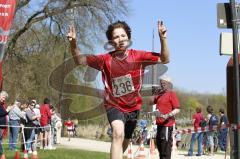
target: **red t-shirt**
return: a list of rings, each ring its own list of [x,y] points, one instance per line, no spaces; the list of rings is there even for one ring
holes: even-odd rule
[[[171,112],[172,110],[180,108],[179,107],[179,101],[177,96],[175,92],[171,91],[166,91],[164,94],[160,95],[154,97],[154,103],[156,104],[156,108],[158,109],[160,113],[165,114],[167,114]],[[165,119],[158,117],[156,119],[156,123],[157,125],[166,126],[173,126],[175,123],[175,118],[173,117],[171,117],[165,120]]]
[[[142,51],[132,50],[128,50],[128,55],[126,58],[121,60],[114,56],[111,52],[106,54],[100,55],[91,55],[86,57],[88,65],[102,72],[102,78],[105,88],[105,102],[104,104],[107,109],[111,107],[115,107],[123,112],[131,112],[140,109],[142,104],[142,99],[140,95],[140,91],[141,89],[143,76],[145,67],[152,64],[156,64],[159,58],[159,54],[157,53]]]
[[[203,118],[203,114],[201,113],[197,113],[195,114],[194,114],[192,118],[195,119],[194,124],[194,128],[196,128],[200,126],[200,124],[201,120],[205,119]]]
[[[50,109],[48,104],[44,104],[40,106],[40,114],[41,112],[40,124],[41,126],[45,126],[49,124],[50,124],[51,116],[51,114]]]
[[[67,121],[63,124],[67,127],[67,130],[73,130],[74,128],[74,123],[71,121]]]

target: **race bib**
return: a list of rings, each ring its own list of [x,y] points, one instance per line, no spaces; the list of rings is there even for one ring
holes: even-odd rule
[[[118,77],[112,79],[112,86],[113,94],[115,97],[119,97],[133,92],[135,91],[131,75],[129,74],[126,75]]]

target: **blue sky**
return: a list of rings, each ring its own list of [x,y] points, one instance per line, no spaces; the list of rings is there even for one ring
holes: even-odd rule
[[[221,32],[231,32],[231,30],[217,28],[217,13],[216,9],[217,3],[228,3],[228,1],[207,0],[195,1],[189,0],[179,1],[167,0],[169,1],[149,0],[134,0],[129,2],[130,12],[129,16],[125,19],[132,29],[132,39],[133,43],[132,48],[152,51],[152,31],[155,30],[155,51],[159,51],[159,39],[157,33],[157,20],[159,19],[163,20],[168,30],[168,43],[170,51],[170,62],[168,65],[168,73],[172,78],[175,86],[188,91],[194,91],[204,93],[225,93],[226,87],[226,65],[230,57],[228,56],[219,56],[219,37]]]

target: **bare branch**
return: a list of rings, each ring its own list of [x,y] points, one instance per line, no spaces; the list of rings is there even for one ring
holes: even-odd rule
[[[27,5],[31,0],[18,0],[17,2],[16,11]]]
[[[113,21],[117,15],[126,14],[125,4],[122,2],[126,0],[100,0],[102,1],[94,0],[50,0],[42,1],[41,5],[45,5],[42,7],[38,6],[42,10],[34,11],[31,7],[31,10],[28,8],[23,8],[32,1],[30,0],[19,0],[18,4],[18,8],[21,15],[18,20],[16,24],[17,26],[15,32],[10,36],[6,50],[6,54],[16,54],[16,47],[18,40],[25,33],[35,24],[45,21],[50,30],[55,26],[50,25],[52,20],[55,19],[55,23],[59,29],[61,35],[65,29],[66,31],[69,20],[71,20],[71,13],[69,14],[68,10],[75,10],[77,13],[74,20],[81,22],[78,26],[77,30],[80,30],[79,34],[84,34],[89,35],[88,33],[92,32],[94,34],[93,30],[96,29],[104,30],[106,28],[106,24]],[[81,43],[87,47],[91,46],[87,39],[91,37],[86,37],[82,36],[82,40]],[[97,24],[97,27],[91,28],[93,23]],[[26,21],[20,20],[24,18],[26,19]],[[32,13],[32,15],[28,16],[29,13]],[[89,18],[89,14],[90,15],[92,19]],[[30,11],[26,10],[29,9]],[[49,21],[46,20],[49,19]]]

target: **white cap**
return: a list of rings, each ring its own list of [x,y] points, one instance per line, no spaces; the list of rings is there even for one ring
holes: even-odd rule
[[[161,80],[162,80],[172,83],[172,81],[170,77],[166,75],[163,75],[158,78]]]
[[[37,104],[36,103],[35,108],[40,108],[40,106],[41,105]]]

